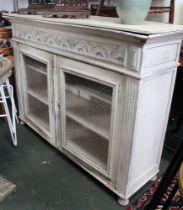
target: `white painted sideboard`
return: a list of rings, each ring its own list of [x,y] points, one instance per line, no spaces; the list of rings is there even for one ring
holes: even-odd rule
[[[127,204],[129,198],[146,183],[157,175],[159,167],[175,80],[181,41],[183,36],[183,27],[158,23],[146,22],[142,25],[132,26],[120,25],[118,19],[97,17],[91,17],[86,20],[45,19],[40,16],[10,14],[6,16],[12,21],[13,31],[14,48],[16,59],[17,87],[18,93],[20,117],[22,121],[26,123],[41,135],[49,142],[65,154],[119,196],[119,203]]]

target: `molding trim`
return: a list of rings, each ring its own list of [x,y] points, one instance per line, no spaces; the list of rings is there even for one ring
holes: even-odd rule
[[[152,178],[158,174],[159,170],[159,165],[157,164],[156,166],[152,167],[153,168],[147,171],[136,180],[135,181],[134,183],[127,187],[128,191],[127,192],[127,196],[125,196],[129,198],[136,192],[150,180],[150,176]]]
[[[119,162],[118,174],[117,181],[117,189],[122,195],[123,193],[125,200],[127,197],[128,199],[126,190],[127,190],[128,179],[129,169],[131,157],[132,148],[135,123],[137,108],[138,97],[139,87],[139,81],[129,77],[127,77],[126,82],[126,89],[125,93],[126,99],[124,108],[123,113],[123,121],[122,128],[120,136],[122,137],[122,141],[120,147],[120,151],[124,151],[120,153]]]
[[[116,64],[123,67],[127,67],[134,71],[139,71],[141,62],[140,62],[142,54],[141,55],[142,49],[139,47],[133,47],[129,46],[125,43],[119,43],[115,42],[111,43],[104,39],[104,40],[99,41],[93,37],[93,40],[85,38],[85,39],[78,36],[72,36],[68,33],[69,34],[65,34],[58,32],[45,31],[37,27],[34,27],[34,31],[31,26],[28,26],[17,24],[15,26],[15,30],[14,35],[16,38],[25,40],[40,44],[54,48],[60,49],[66,51],[86,56],[110,63]],[[127,57],[131,56],[131,59],[127,61]],[[133,56],[129,55],[133,54]]]

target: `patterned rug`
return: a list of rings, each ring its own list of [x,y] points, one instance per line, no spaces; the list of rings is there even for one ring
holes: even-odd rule
[[[161,178],[160,178],[150,186],[149,190],[138,200],[131,206],[130,206],[125,210],[143,210],[143,207],[152,199],[153,195],[157,188],[161,180]],[[162,199],[161,203],[163,203],[166,201],[174,188],[174,187],[178,181],[178,179],[176,176],[168,188]],[[175,195],[172,201],[172,203],[177,202],[182,202],[183,200],[183,198],[182,198],[179,190],[178,190]],[[174,206],[170,206],[167,210],[183,210],[183,206],[181,207]],[[163,208],[163,204],[161,206],[160,204],[156,210],[161,210]]]

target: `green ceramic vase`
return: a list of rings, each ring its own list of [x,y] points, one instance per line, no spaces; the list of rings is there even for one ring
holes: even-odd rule
[[[147,15],[151,5],[151,1],[153,0],[116,0],[116,7],[118,15],[120,18],[122,24],[127,24],[131,25],[140,24],[143,22]]]

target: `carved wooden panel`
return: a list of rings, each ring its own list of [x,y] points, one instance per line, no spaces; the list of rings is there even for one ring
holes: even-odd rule
[[[31,6],[35,5],[34,6],[40,5],[44,5],[47,6],[45,5],[55,4],[55,0],[29,0],[29,5]]]
[[[56,2],[56,6],[59,7],[65,8],[67,7],[72,8],[76,10],[77,8],[86,9],[87,9],[88,5],[88,1],[86,0],[59,0]]]
[[[85,18],[89,17],[90,14],[88,6],[88,0],[55,0],[55,4],[54,8],[51,9],[46,12],[44,12],[44,16],[46,17],[50,17],[54,16],[64,18]]]
[[[61,34],[54,33],[54,32],[50,33],[45,31],[41,31],[37,28],[33,31],[32,32],[32,28],[24,26],[24,28],[20,27],[16,27],[15,36],[18,38],[38,43],[68,51],[74,52],[101,60],[105,60],[109,62],[115,63],[120,65],[124,65],[125,61],[126,51],[126,45],[122,43],[118,45],[118,44],[114,45],[109,43],[109,44],[98,41],[90,41],[85,38],[85,40],[78,37],[71,37]]]
[[[26,26],[22,27],[21,25],[16,27],[15,32],[15,37],[26,40],[56,48],[58,48],[66,51],[73,52],[99,60],[104,61],[126,67],[134,71],[139,71],[141,63],[141,48],[137,47],[127,47],[126,43],[121,42],[113,44],[105,41],[99,41],[94,39],[87,40],[87,37],[81,39],[80,37],[65,35],[65,34],[40,30],[41,29],[35,27],[33,31],[31,27]],[[128,61],[127,59],[128,56]]]

